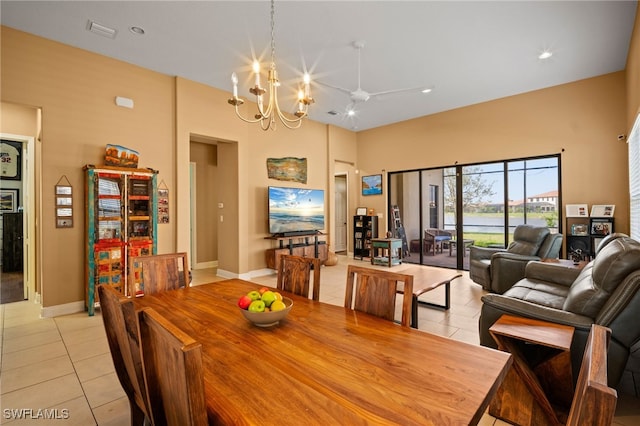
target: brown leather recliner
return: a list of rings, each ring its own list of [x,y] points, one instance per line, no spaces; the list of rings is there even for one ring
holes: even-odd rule
[[[490,347],[497,347],[488,330],[503,314],[507,314],[537,319],[576,327],[571,348],[572,367],[575,380],[578,373],[587,338],[592,324],[598,324],[610,328],[612,332],[608,355],[608,374],[609,386],[615,387],[621,379],[631,352],[640,346],[640,278],[640,243],[621,233],[607,236],[602,242],[595,258],[581,270],[543,262],[531,262],[527,265],[525,277],[503,294],[487,294],[482,297],[483,304],[479,322],[480,344]]]
[[[486,290],[501,294],[508,290],[514,284],[524,277],[526,264],[530,261],[540,260],[544,258],[558,258],[562,242],[562,234],[552,234],[548,227],[538,227],[530,225],[519,225],[514,229],[513,242],[505,249],[489,248],[470,246],[470,266],[469,273],[472,280],[481,285]]]

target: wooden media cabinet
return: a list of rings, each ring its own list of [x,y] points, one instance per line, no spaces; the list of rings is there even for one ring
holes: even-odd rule
[[[277,247],[266,250],[266,259],[267,267],[274,269],[278,269],[281,254],[290,254],[305,257],[312,257],[320,259],[321,263],[324,264],[328,257],[328,247],[325,240],[326,234],[312,234],[306,235],[302,235],[284,236],[276,236],[264,237],[267,239],[277,241]]]

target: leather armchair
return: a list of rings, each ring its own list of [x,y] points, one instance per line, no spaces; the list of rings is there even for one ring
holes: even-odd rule
[[[525,267],[529,261],[538,261],[544,258],[558,258],[562,242],[562,234],[552,234],[548,228],[529,225],[518,225],[514,231],[514,241],[505,249],[487,248],[471,246],[470,251],[470,278],[475,282],[481,285],[485,290],[502,294],[510,288],[525,275]]]
[[[501,315],[508,314],[547,321],[575,327],[571,350],[573,376],[576,380],[591,324],[598,324],[610,328],[612,332],[608,355],[608,372],[609,386],[614,387],[619,383],[631,353],[640,347],[640,291],[640,242],[620,234],[607,236],[602,242],[596,257],[581,270],[543,262],[530,262],[526,268],[525,277],[503,294],[487,294],[482,297],[483,303],[479,322],[480,340],[481,345],[496,348],[496,343],[487,331]]]

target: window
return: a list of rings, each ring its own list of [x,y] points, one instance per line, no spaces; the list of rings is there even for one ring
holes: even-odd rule
[[[630,209],[630,233],[632,238],[640,241],[640,114],[636,119],[628,141],[628,148],[629,152],[628,156],[629,166]]]

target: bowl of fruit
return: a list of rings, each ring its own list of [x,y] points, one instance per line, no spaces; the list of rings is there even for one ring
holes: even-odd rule
[[[265,287],[258,290],[254,290],[240,297],[238,301],[238,306],[244,317],[253,324],[259,327],[268,327],[276,325],[288,315],[293,306],[293,302],[290,298],[284,297],[278,292]]]

